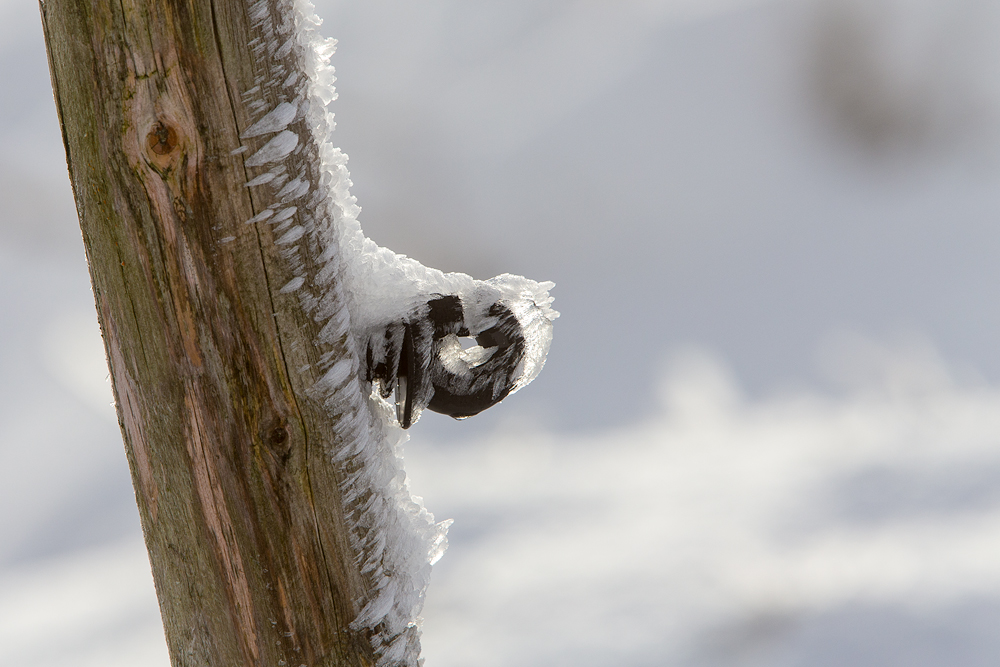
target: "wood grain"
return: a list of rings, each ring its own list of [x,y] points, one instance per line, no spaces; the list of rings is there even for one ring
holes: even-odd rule
[[[369,640],[348,628],[366,591],[347,532],[337,470],[328,459],[341,446],[325,410],[307,392],[323,368],[347,354],[344,344],[317,345],[317,324],[282,287],[295,276],[267,226],[245,224],[269,203],[243,183],[263,170],[245,166],[246,157],[265,143],[267,136],[247,139],[248,152],[233,154],[255,115],[242,98],[269,64],[249,46],[255,35],[244,0],[44,0],[41,7],[57,108],[126,448],[173,666],[237,665],[369,665],[375,662]],[[310,145],[299,160],[316,160],[316,148]]]

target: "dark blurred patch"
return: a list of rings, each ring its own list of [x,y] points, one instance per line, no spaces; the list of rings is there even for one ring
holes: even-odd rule
[[[923,155],[937,155],[968,151],[989,152],[996,148],[998,128],[998,92],[992,62],[997,56],[993,47],[997,16],[992,4],[955,0],[921,0],[917,2],[895,2],[891,0],[824,0],[819,6],[813,43],[811,78],[813,89],[822,114],[855,146],[870,156],[897,157],[908,161]]]
[[[878,152],[909,145],[918,145],[924,142],[932,128],[925,90],[920,86],[906,88],[905,82],[892,79],[890,73],[883,70],[877,52],[879,28],[848,5],[829,3],[820,22],[815,44],[814,81],[820,104],[851,140],[863,149]]]

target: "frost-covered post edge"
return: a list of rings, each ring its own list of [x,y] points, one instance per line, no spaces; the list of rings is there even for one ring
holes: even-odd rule
[[[344,158],[327,140],[332,124],[324,106],[333,98],[332,43],[319,39],[311,5],[293,0],[218,0],[202,3],[161,0],[45,0],[40,3],[55,97],[122,429],[172,662],[176,665],[417,665],[419,652],[418,615],[431,564],[445,548],[445,529],[408,493],[395,448],[401,437],[385,405],[371,399],[362,376],[351,309],[364,313],[363,296],[346,289],[346,267],[370,250],[357,227]]]

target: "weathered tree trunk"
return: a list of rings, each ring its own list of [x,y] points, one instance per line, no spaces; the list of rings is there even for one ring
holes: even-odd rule
[[[42,0],[41,7],[56,101],[124,438],[173,665],[209,666],[260,665],[366,665],[375,662],[369,638],[348,628],[367,587],[349,536],[345,508],[329,453],[344,447],[320,401],[308,391],[326,368],[349,353],[344,340],[318,346],[318,325],[287,286],[301,284],[303,266],[288,262],[288,241],[278,244],[271,227],[246,223],[271,204],[263,193],[243,185],[267,169],[247,159],[272,137],[239,138],[266,102],[270,109],[282,102],[280,87],[259,88],[261,77],[295,73],[294,53],[260,49],[259,16],[250,18],[246,0]],[[316,158],[316,146],[304,145],[303,170]],[[274,3],[257,3],[279,23]],[[256,85],[256,108],[246,99]]]

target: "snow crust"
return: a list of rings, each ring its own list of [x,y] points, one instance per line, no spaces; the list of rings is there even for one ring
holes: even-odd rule
[[[357,220],[360,210],[352,194],[346,156],[329,141],[335,123],[326,105],[336,98],[334,69],[328,63],[337,43],[318,34],[320,22],[309,0],[252,0],[247,11],[260,35],[249,44],[263,65],[254,87],[242,93],[244,101],[259,117],[240,135],[243,139],[273,135],[243,163],[248,167],[276,166],[246,182],[259,199],[271,202],[246,223],[273,226],[277,244],[295,274],[278,291],[297,294],[302,304],[322,326],[317,344],[328,350],[346,350],[346,354],[328,353],[329,365],[314,388],[333,419],[342,446],[329,453],[331,462],[343,471],[341,491],[355,552],[361,554],[360,568],[371,592],[357,603],[360,610],[351,627],[370,635],[379,667],[420,665],[420,610],[432,567],[446,549],[448,521],[438,521],[409,490],[399,448],[407,439],[388,404],[364,382],[358,350],[371,333],[410,314],[434,295],[458,295],[466,305],[466,319],[471,329],[485,329],[489,306],[501,300],[516,316],[525,336],[526,353],[518,368],[514,392],[529,383],[541,371],[551,340],[552,322],[557,316],[548,292],[554,285],[507,274],[483,282],[465,274],[443,273],[381,247],[365,237]],[[466,360],[489,355],[480,349],[464,353]]]

